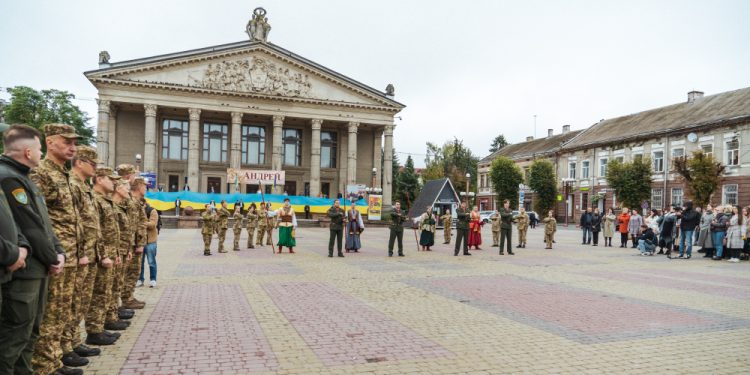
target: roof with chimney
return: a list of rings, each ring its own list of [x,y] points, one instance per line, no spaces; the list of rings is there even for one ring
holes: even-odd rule
[[[705,130],[718,126],[725,126],[750,122],[750,87],[703,97],[703,92],[692,91],[688,95],[688,101],[611,119],[602,120],[585,130],[564,146],[566,150],[582,149],[615,143],[619,143],[663,136],[667,134],[682,133]]]
[[[564,144],[582,132],[582,130],[570,131],[555,135],[514,144],[510,144],[491,154],[480,160],[479,164],[491,163],[496,157],[504,156],[514,160],[525,158],[549,155],[561,149]]]

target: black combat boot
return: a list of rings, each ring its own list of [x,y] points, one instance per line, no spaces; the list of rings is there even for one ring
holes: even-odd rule
[[[89,362],[89,360],[80,356],[76,352],[72,351],[71,352],[63,354],[62,358],[62,362],[65,366],[76,367],[81,367],[87,365]]]

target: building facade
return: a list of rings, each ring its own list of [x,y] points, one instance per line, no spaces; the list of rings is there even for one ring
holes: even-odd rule
[[[98,91],[97,147],[103,164],[114,166],[121,163],[139,163],[141,170],[156,173],[158,184],[165,191],[186,190],[222,193],[234,192],[233,182],[226,179],[227,169],[285,170],[286,182],[274,190],[269,186],[265,188],[268,193],[334,197],[345,192],[346,184],[360,184],[383,189],[384,206],[391,205],[391,176],[394,116],[405,107],[394,100],[392,84],[383,92],[379,91],[268,42],[269,25],[263,9],[258,7],[247,26],[248,40],[240,42],[120,62],[111,62],[107,51],[100,52],[99,69],[84,73]],[[257,192],[260,186],[249,184],[241,187],[241,192]]]

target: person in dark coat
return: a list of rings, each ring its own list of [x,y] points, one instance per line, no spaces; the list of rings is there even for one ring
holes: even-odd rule
[[[581,216],[579,222],[581,228],[583,233],[582,244],[590,244],[592,235],[592,220],[593,220],[591,208],[587,208],[585,212]]]
[[[600,213],[598,208],[595,208],[592,214],[591,229],[593,236],[593,246],[598,246],[599,233],[602,227],[602,217]]]
[[[679,258],[684,258],[685,256],[688,260],[691,256],[693,243],[693,234],[700,221],[701,217],[700,213],[694,210],[692,201],[688,201],[685,206],[685,210],[682,212],[680,226],[681,231],[679,249]],[[687,251],[685,255],[685,247],[687,247]]]

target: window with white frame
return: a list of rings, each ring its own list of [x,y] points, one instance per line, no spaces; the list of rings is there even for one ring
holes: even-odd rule
[[[736,137],[725,142],[726,157],[725,164],[727,165],[734,166],[739,165],[739,141]]]
[[[581,177],[585,179],[585,178],[589,178],[589,171],[590,163],[587,159],[587,161],[582,161],[582,170]]]
[[[722,204],[738,205],[738,184],[728,184],[723,186],[722,191]]]
[[[713,154],[713,144],[711,143],[707,143],[709,144],[702,144],[700,147],[702,152],[707,156],[712,156]]]
[[[616,156],[615,158],[618,162],[622,163],[624,161],[624,157],[622,156]]]
[[[664,152],[662,151],[654,151],[652,154],[652,163],[653,171],[656,172],[663,172],[664,170]]]
[[[651,194],[651,204],[652,208],[657,209],[662,209],[663,207],[663,190],[661,189],[652,189]]]
[[[671,204],[674,206],[681,206],[683,202],[683,189],[681,188],[672,188],[671,193]]]
[[[632,155],[632,159],[635,161],[641,161],[643,158],[643,154],[641,153],[636,153]]]
[[[568,173],[569,171],[569,176],[567,177],[574,179],[576,178],[576,163],[574,162],[570,162],[569,164],[569,168]]]
[[[337,164],[337,133],[330,131],[323,131],[320,133],[321,137],[321,168],[336,168]]]
[[[600,166],[600,171],[599,176],[602,177],[606,177],[607,168],[608,158],[600,158],[599,163],[600,161],[599,168]]]
[[[684,148],[674,148],[676,149],[672,149],[672,157],[673,159],[683,157],[685,156],[685,152]]]

